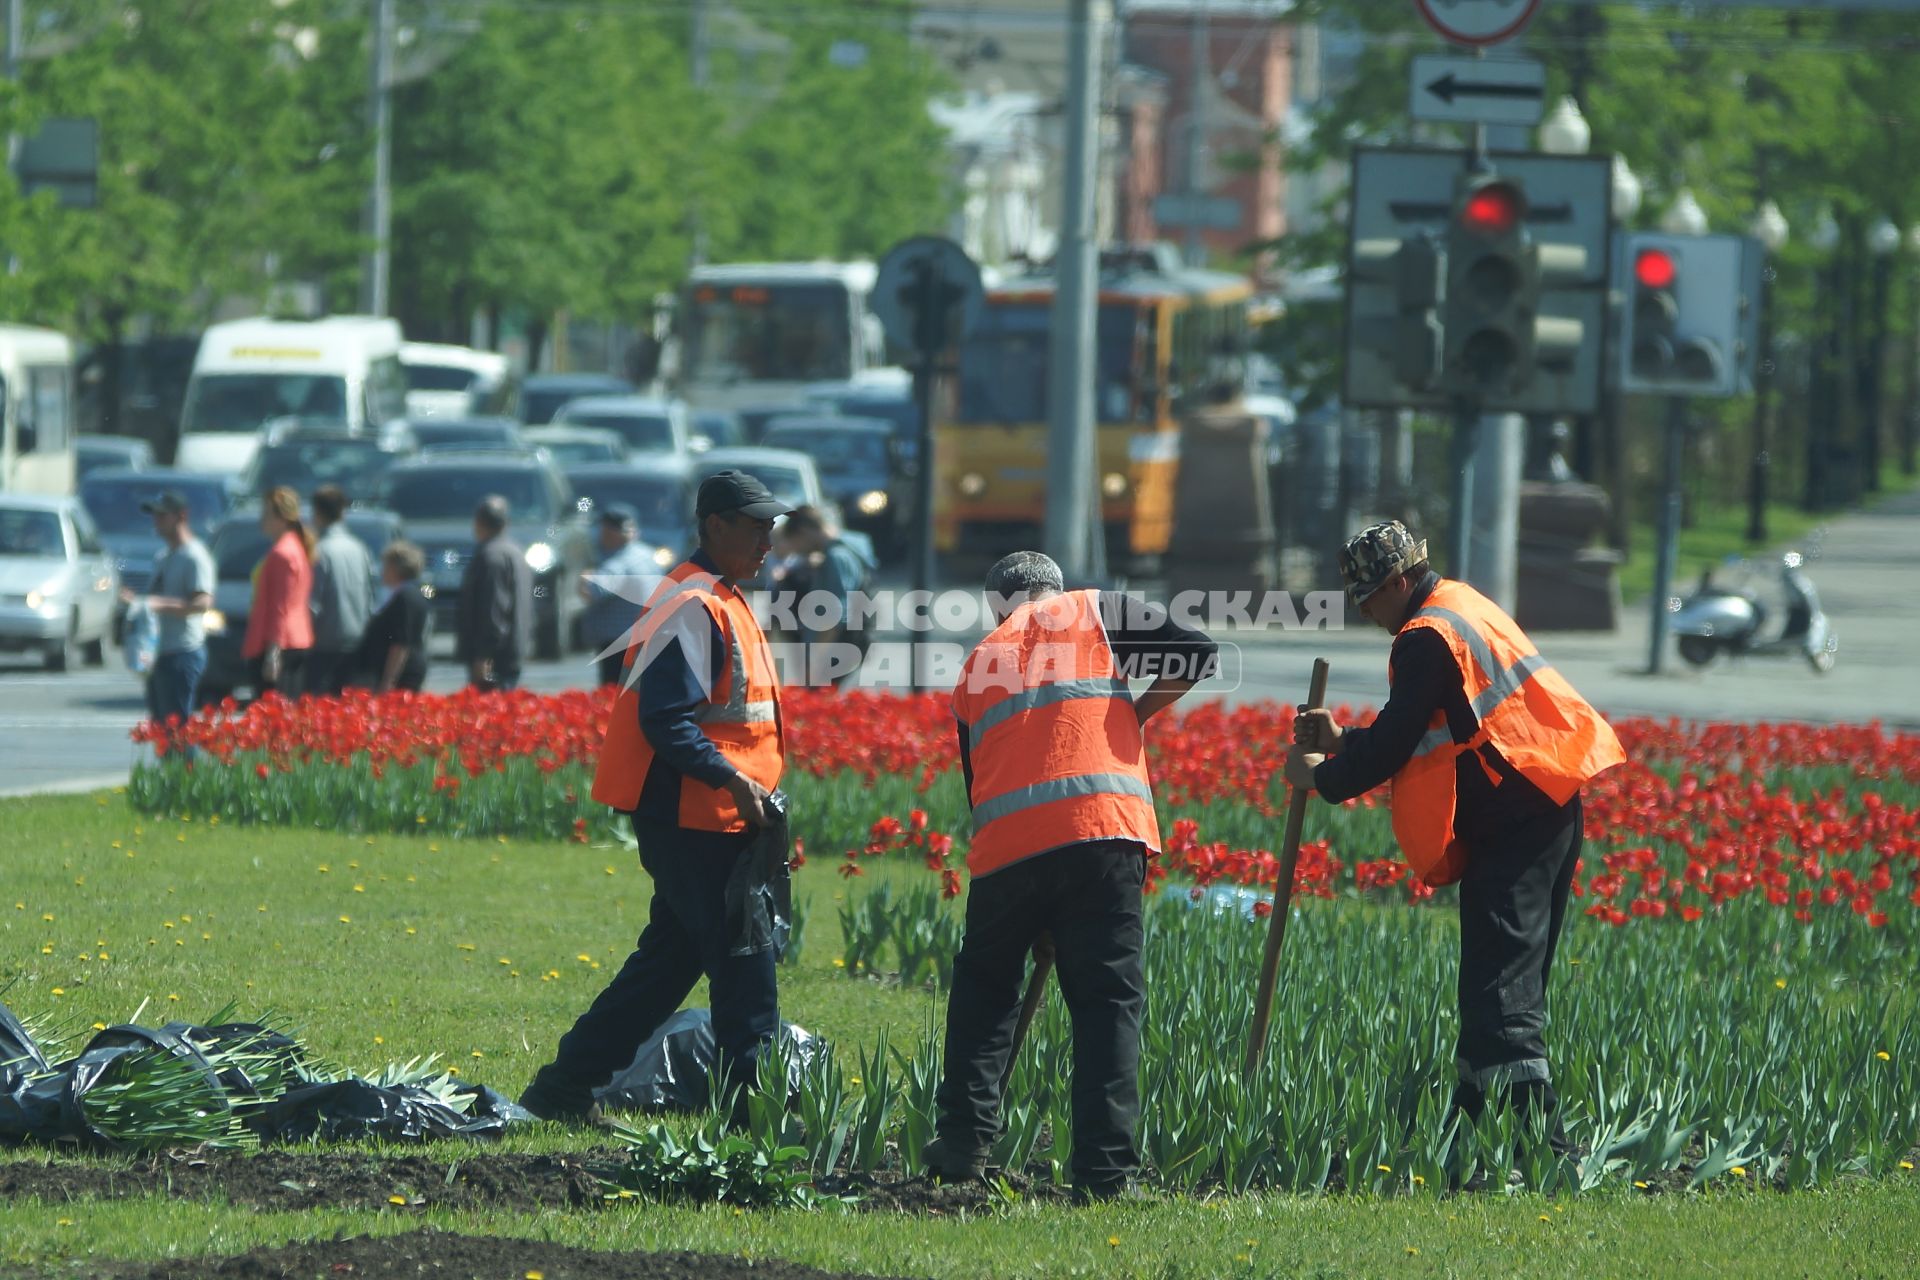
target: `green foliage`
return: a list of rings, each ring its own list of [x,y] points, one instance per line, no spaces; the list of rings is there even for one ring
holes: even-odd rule
[[[749,1208],[807,1208],[818,1202],[803,1165],[804,1149],[790,1146],[768,1149],[742,1133],[725,1133],[719,1125],[705,1124],[684,1141],[665,1125],[656,1123],[643,1128],[619,1127],[615,1133],[628,1148],[627,1163],[610,1178],[603,1179],[612,1199],[629,1193],[657,1201],[683,1201],[693,1203],[727,1203]]]
[[[849,976],[877,973],[890,952],[898,980],[904,986],[917,986],[930,982],[941,992],[951,987],[953,962],[964,934],[964,922],[946,903],[938,886],[927,884],[896,894],[891,884],[881,883],[865,893],[850,896],[839,909],[843,947],[841,959]]]

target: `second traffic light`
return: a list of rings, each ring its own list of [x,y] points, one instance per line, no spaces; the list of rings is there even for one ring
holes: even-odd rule
[[[1682,236],[1647,233],[1629,237],[1626,258],[1630,273],[1624,329],[1622,387],[1626,391],[1688,396],[1730,396],[1750,388],[1754,344],[1750,333],[1758,306],[1757,255],[1743,238],[1730,236]]]

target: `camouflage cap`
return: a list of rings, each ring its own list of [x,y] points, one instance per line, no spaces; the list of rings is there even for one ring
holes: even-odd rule
[[[1388,581],[1410,568],[1427,561],[1427,545],[1425,540],[1416,541],[1400,521],[1388,521],[1372,525],[1347,540],[1340,553],[1340,568],[1349,595],[1356,605],[1361,604]]]

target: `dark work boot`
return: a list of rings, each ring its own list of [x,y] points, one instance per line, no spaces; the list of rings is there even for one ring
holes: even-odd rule
[[[520,1097],[519,1105],[540,1120],[561,1123],[580,1123],[597,1121],[598,1115],[592,1091],[580,1086],[563,1084],[542,1070]]]
[[[984,1177],[986,1165],[986,1153],[977,1149],[953,1144],[943,1137],[935,1137],[923,1148],[922,1157],[929,1174],[943,1181],[959,1182]]]

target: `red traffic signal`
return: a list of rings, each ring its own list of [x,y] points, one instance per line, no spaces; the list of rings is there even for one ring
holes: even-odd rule
[[[1653,289],[1670,289],[1677,280],[1677,264],[1672,254],[1665,249],[1649,248],[1641,250],[1636,256],[1634,267],[1635,278],[1640,285]]]
[[[1524,202],[1520,191],[1512,185],[1496,182],[1481,187],[1469,194],[1460,211],[1460,222],[1463,227],[1478,234],[1491,237],[1506,235],[1518,227],[1524,215]]]

